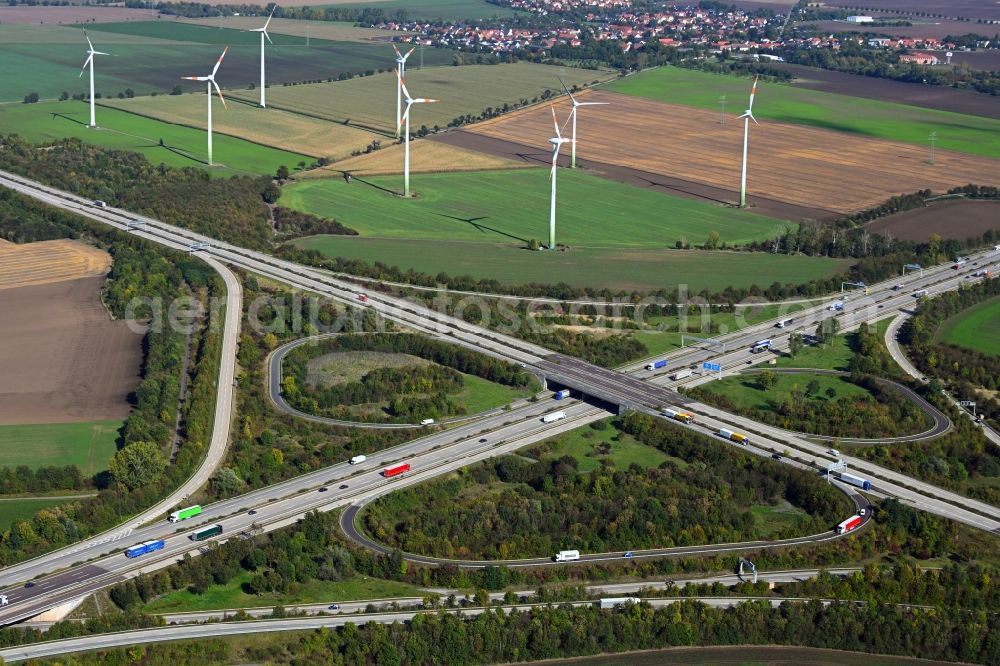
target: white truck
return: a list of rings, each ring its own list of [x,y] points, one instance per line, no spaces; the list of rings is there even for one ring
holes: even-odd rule
[[[434,423],[434,419],[430,418],[428,418],[420,421],[420,426],[425,426],[430,425]]]
[[[623,607],[630,603],[633,604],[639,604],[642,600],[636,597],[617,597],[613,598],[604,598],[600,599],[598,604],[600,609],[611,609]]]
[[[675,381],[689,377],[692,375],[692,371],[690,369],[686,369],[677,372],[671,375],[670,378],[673,381]]]
[[[358,455],[353,457],[349,460],[349,464],[356,465],[365,462],[368,458],[364,455]]]
[[[561,550],[554,557],[554,561],[559,562],[563,562],[576,561],[580,559],[580,554],[578,550]]]
[[[557,411],[544,415],[541,419],[541,421],[546,424],[555,422],[562,419],[566,417],[566,413],[563,411]]]

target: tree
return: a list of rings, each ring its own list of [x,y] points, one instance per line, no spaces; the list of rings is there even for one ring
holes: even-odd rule
[[[796,333],[790,337],[789,348],[789,356],[795,357],[802,349],[804,345],[802,334]]]
[[[820,389],[820,383],[815,379],[811,379],[807,384],[805,391],[805,395],[810,397],[819,393]]]
[[[708,250],[713,250],[718,248],[720,241],[721,237],[718,232],[713,230],[709,232],[707,239],[705,243],[704,248]]]
[[[181,95],[182,93],[182,87],[178,84],[174,85],[170,93],[170,95]]]
[[[115,481],[131,489],[141,487],[152,483],[159,479],[166,466],[166,460],[160,448],[153,442],[140,441],[128,445],[117,452],[109,464],[109,471]]]
[[[764,370],[759,373],[757,381],[758,385],[762,390],[767,391],[774,387],[778,379],[776,373],[770,370]]]
[[[277,170],[276,174],[276,178],[280,180],[285,180],[289,178],[290,173],[288,167],[282,164]]]
[[[39,94],[36,92],[32,92],[25,96],[23,100],[23,104],[37,103],[39,100]]]

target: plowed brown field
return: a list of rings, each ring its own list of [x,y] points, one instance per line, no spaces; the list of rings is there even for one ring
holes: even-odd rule
[[[926,148],[787,124],[767,122],[751,128],[748,193],[809,208],[849,213],[876,205],[897,194],[926,189],[938,191],[969,183],[996,184],[1000,179],[1000,161],[939,151],[934,165],[928,164]],[[586,100],[610,103],[581,109],[578,131],[579,157],[707,184],[732,192],[733,202],[738,196],[743,124],[731,116],[723,127],[718,113],[599,91],[584,95]],[[467,131],[544,149],[553,133],[551,113],[547,107],[536,107],[469,127]],[[563,102],[556,107],[561,123],[568,115],[568,106]]]
[[[19,245],[0,240],[0,289],[6,289],[34,285],[47,284],[56,282],[106,274],[111,267],[111,257],[105,252],[87,245],[69,240],[53,240]]]

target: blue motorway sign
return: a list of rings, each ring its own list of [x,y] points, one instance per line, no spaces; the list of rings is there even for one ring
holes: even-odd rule
[[[721,368],[720,364],[716,364],[707,362],[703,362],[703,369],[710,370],[710,371],[719,372]]]

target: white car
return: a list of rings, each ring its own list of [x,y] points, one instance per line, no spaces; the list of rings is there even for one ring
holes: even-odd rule
[[[9,605],[9,601],[7,596],[5,595],[0,595],[0,607],[1,607]]]
[[[841,454],[838,449],[828,449],[827,454],[838,458],[842,455]]]

